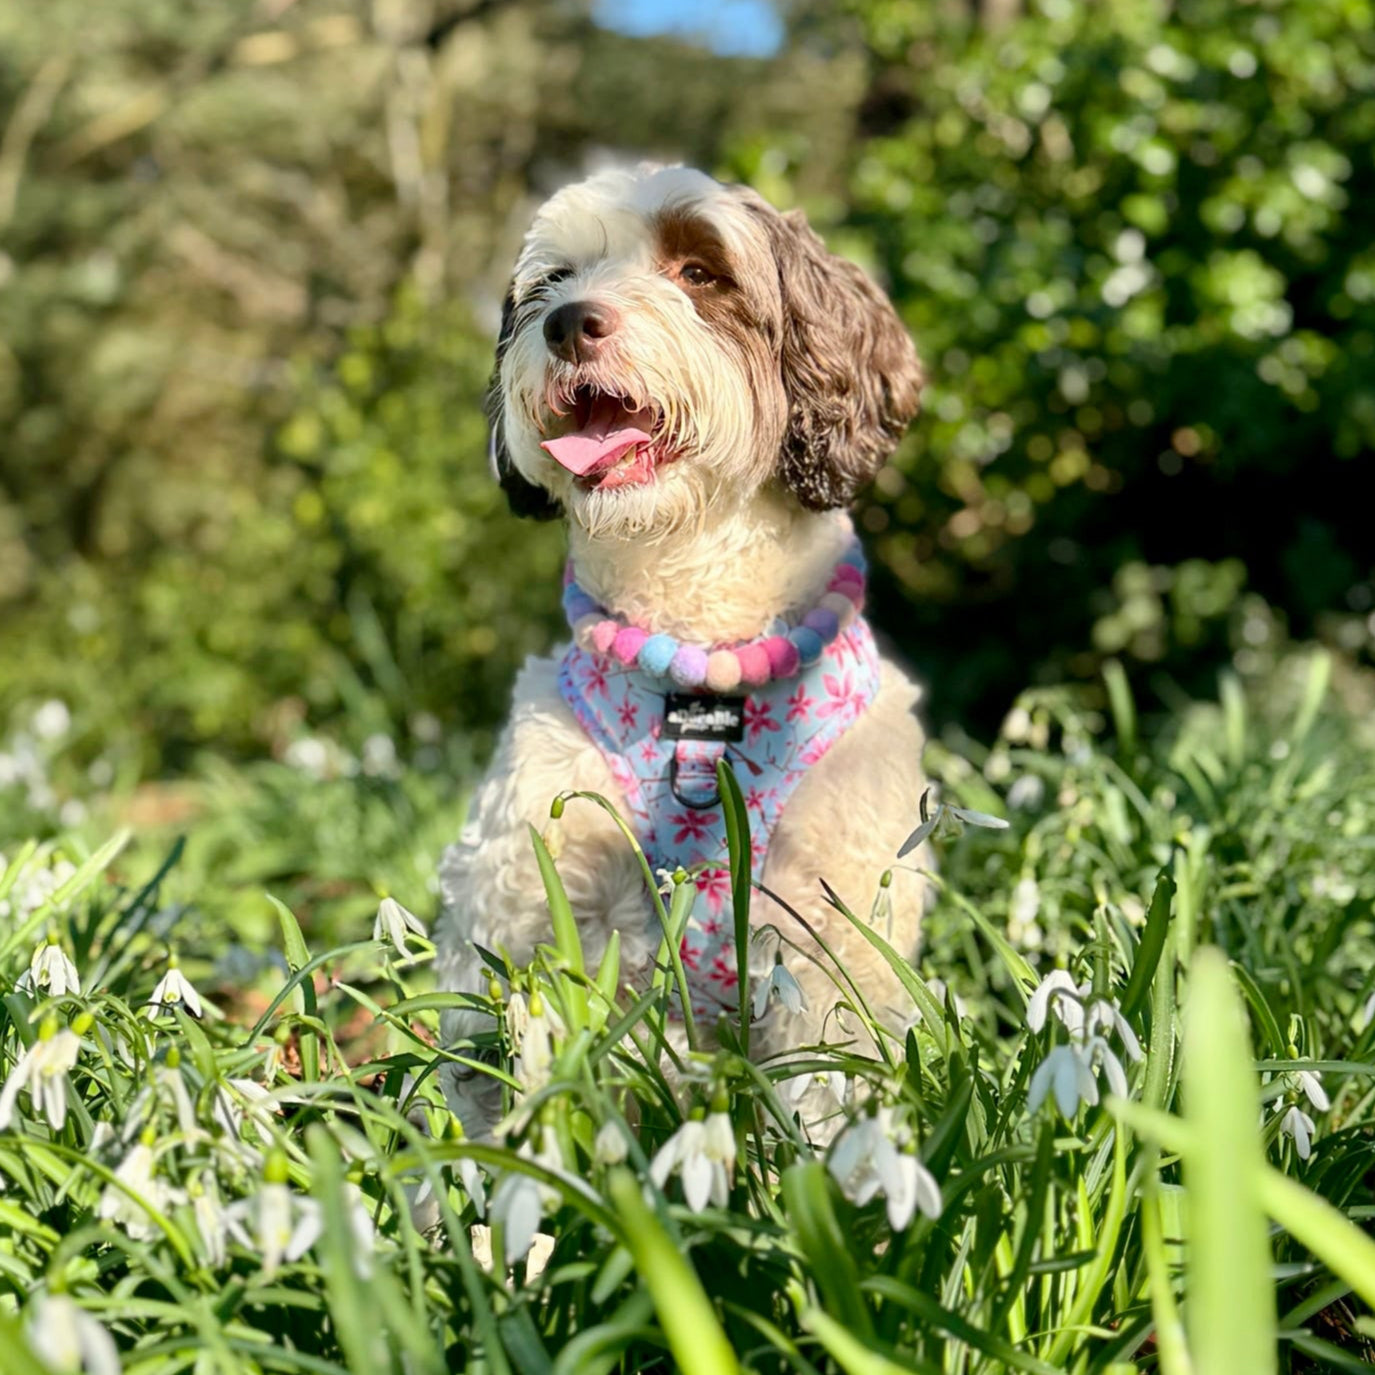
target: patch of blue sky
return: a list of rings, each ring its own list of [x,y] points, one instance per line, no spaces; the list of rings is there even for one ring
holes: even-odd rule
[[[769,57],[780,51],[785,37],[784,23],[770,0],[597,0],[593,12],[594,21],[603,27],[638,37],[674,36],[706,47],[723,56]]]

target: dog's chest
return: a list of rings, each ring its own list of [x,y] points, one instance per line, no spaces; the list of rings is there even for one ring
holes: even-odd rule
[[[695,1004],[704,1012],[734,1002],[738,966],[731,932],[729,864],[725,817],[717,791],[717,762],[727,760],[739,781],[749,820],[754,872],[762,871],[771,838],[800,781],[867,709],[879,690],[879,660],[868,625],[861,617],[827,646],[818,661],[795,675],[731,697],[681,693],[668,681],[574,645],[559,665],[559,692],[604,758],[622,793],[624,810],[653,871],[686,869],[698,889],[681,950]]]

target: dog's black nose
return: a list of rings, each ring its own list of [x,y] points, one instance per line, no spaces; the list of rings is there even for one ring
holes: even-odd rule
[[[615,331],[619,322],[616,312],[606,305],[588,301],[573,301],[559,306],[546,317],[544,324],[544,337],[551,352],[568,362],[586,362],[594,356],[604,339]]]

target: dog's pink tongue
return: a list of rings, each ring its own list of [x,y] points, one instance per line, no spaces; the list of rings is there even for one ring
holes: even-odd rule
[[[560,464],[576,476],[582,476],[595,469],[613,464],[629,450],[637,445],[649,442],[650,436],[640,423],[649,419],[646,412],[629,413],[614,397],[600,397],[593,404],[587,423],[580,429],[554,439],[544,441],[541,446]]]

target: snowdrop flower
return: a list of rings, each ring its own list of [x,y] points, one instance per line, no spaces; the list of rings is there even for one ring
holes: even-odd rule
[[[156,1156],[149,1139],[140,1139],[115,1169],[114,1181],[103,1190],[96,1216],[105,1221],[117,1222],[136,1241],[153,1241],[161,1235],[161,1229],[150,1215],[150,1210],[164,1214],[169,1208],[185,1200],[185,1194],[155,1174]]]
[[[1312,1149],[1311,1142],[1316,1130],[1314,1121],[1296,1105],[1292,1105],[1281,1118],[1280,1131],[1292,1136],[1299,1159],[1306,1160],[1310,1159]]]
[[[593,1160],[601,1166],[614,1166],[623,1163],[627,1157],[628,1151],[625,1134],[619,1123],[613,1119],[603,1124],[596,1136],[593,1147]]]
[[[778,999],[789,1013],[797,1015],[807,1007],[806,998],[801,987],[778,955],[768,977],[757,981],[752,1007],[755,1020],[763,1017],[772,996],[776,994]]]
[[[498,1182],[493,1192],[489,1213],[491,1225],[502,1228],[504,1261],[508,1267],[525,1257],[534,1242],[545,1214],[556,1209],[562,1201],[557,1189],[523,1172],[508,1171]],[[553,1133],[547,1130],[543,1135],[540,1148],[534,1151],[527,1139],[516,1154],[559,1174],[564,1173],[562,1156]]]
[[[1139,1041],[1114,1000],[1098,998],[1091,1002],[1083,1012],[1085,1034],[1091,1037],[1097,1032],[1116,1032],[1129,1058],[1134,1062],[1138,1062],[1144,1057]]]
[[[0,1092],[0,1130],[6,1130],[11,1124],[18,1092],[27,1086],[34,1109],[55,1130],[61,1130],[65,1122],[67,1110],[66,1084],[68,1072],[74,1067],[81,1044],[79,1035],[71,1029],[58,1030],[54,1019],[45,1019],[37,1038],[19,1059]]]
[[[70,1375],[74,1372],[85,1371],[92,1375],[120,1375],[122,1367],[114,1341],[103,1324],[65,1295],[60,1294],[36,1295],[26,1310],[26,1336],[34,1354],[58,1375]]]
[[[1010,808],[1032,810],[1039,808],[1044,798],[1045,784],[1037,774],[1023,774],[1014,781],[1007,793],[1007,801]]]
[[[80,984],[78,972],[73,963],[62,948],[56,936],[51,936],[35,949],[27,972],[20,980],[20,986],[33,990],[46,989],[50,996],[59,997],[69,993],[80,995]]]
[[[59,699],[51,699],[38,706],[31,719],[30,726],[32,730],[40,739],[50,741],[58,739],[66,735],[71,725],[71,713],[66,704]]]
[[[526,1092],[535,1092],[549,1083],[554,1061],[553,1033],[563,1030],[537,989],[530,996],[528,1010],[520,1041],[519,1063],[516,1073]]]
[[[205,1014],[197,989],[181,974],[176,956],[169,956],[168,967],[162,978],[156,986],[144,1010],[147,1016],[154,1018],[164,1009],[169,1009],[180,1003],[188,1013],[199,1019]]]
[[[1072,1034],[1079,1031],[1084,1027],[1084,1012],[1082,1001],[1089,991],[1089,984],[1077,985],[1066,971],[1057,969],[1045,976],[1031,994],[1026,1011],[1027,1026],[1034,1032],[1040,1032],[1045,1025],[1048,1015],[1051,1011]]]
[[[677,1172],[681,1177],[685,1202],[694,1213],[702,1211],[709,1202],[718,1207],[726,1207],[735,1159],[734,1133],[728,1113],[715,1110],[704,1121],[694,1118],[684,1122],[656,1154],[650,1165],[650,1178],[658,1189],[663,1190],[670,1176]]]
[[[410,952],[406,944],[408,933],[413,933],[423,939],[427,939],[427,931],[420,919],[393,898],[387,897],[381,900],[374,925],[373,940],[390,941],[400,958],[410,958]]]
[[[810,1073],[795,1074],[777,1082],[780,1096],[790,1109],[796,1109],[808,1093],[815,1087],[823,1087],[829,1090],[838,1104],[845,1104],[851,1081],[842,1071],[815,1071]]]
[[[219,1268],[225,1264],[227,1257],[226,1239],[228,1227],[225,1208],[219,1194],[214,1174],[211,1170],[203,1170],[191,1184],[188,1191],[204,1257],[211,1268]]]
[[[1293,1073],[1292,1078],[1297,1082],[1297,1086],[1305,1095],[1315,1110],[1322,1112],[1329,1111],[1331,1104],[1328,1095],[1322,1087],[1319,1075],[1313,1071],[1301,1070]]]
[[[836,1141],[827,1167],[843,1193],[856,1206],[865,1206],[877,1193],[883,1192],[890,1225],[896,1232],[908,1228],[917,1209],[932,1220],[941,1214],[942,1204],[938,1183],[910,1148],[910,1132],[897,1125],[892,1107],[883,1106],[875,1114],[849,1125]]]
[[[1101,1069],[1113,1094],[1126,1099],[1129,1095],[1129,1088],[1124,1068],[1108,1042],[1099,1035],[1086,1040],[1081,1037],[1054,1048],[1033,1074],[1028,1090],[1027,1110],[1034,1115],[1052,1089],[1058,1107],[1067,1121],[1072,1118],[1081,1102],[1093,1107],[1100,1099],[1095,1074]]]
[[[322,1231],[320,1211],[314,1200],[292,1192],[286,1184],[286,1159],[275,1151],[267,1162],[264,1181],[255,1195],[232,1202],[224,1211],[224,1225],[230,1236],[243,1247],[259,1254],[264,1278],[270,1278],[284,1261],[295,1262],[312,1247]]]

